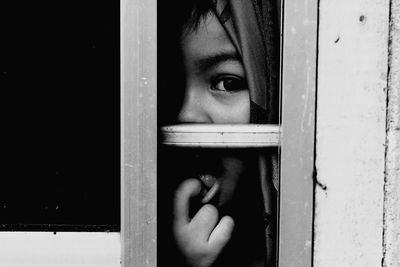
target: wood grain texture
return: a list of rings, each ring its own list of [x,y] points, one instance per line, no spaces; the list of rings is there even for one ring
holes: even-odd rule
[[[383,214],[386,126],[386,97],[388,70],[388,42],[389,0],[339,0],[335,1],[321,0],[320,5],[318,83],[317,116],[317,138],[316,153],[317,183],[315,195],[315,227],[314,266],[381,266],[383,254],[382,244]]]
[[[157,262],[156,257],[156,169],[157,150],[156,83],[156,1],[125,0],[121,2],[121,132],[121,141],[122,211],[121,228],[123,241],[122,246],[122,265],[126,267],[156,266]]]
[[[387,115],[386,167],[385,188],[384,231],[384,262],[383,266],[388,267],[400,266],[400,1],[396,0],[392,0],[391,10],[390,31],[389,60],[388,98]]]

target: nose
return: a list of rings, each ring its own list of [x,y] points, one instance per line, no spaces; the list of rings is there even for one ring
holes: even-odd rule
[[[204,96],[200,93],[193,90],[189,90],[185,95],[183,104],[181,109],[178,115],[178,121],[182,123],[212,123],[212,120],[207,110],[207,106],[205,102]]]

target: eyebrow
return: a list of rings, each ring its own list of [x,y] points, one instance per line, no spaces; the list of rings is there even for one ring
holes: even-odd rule
[[[241,62],[241,57],[235,52],[222,52],[210,55],[209,55],[203,58],[200,58],[196,60],[196,66],[199,71],[205,71],[222,63],[228,61],[236,61]]]

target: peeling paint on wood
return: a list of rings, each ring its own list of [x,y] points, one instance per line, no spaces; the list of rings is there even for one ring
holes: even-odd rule
[[[316,164],[318,182],[326,186],[327,191],[317,186],[315,190],[314,266],[381,266],[383,254],[382,244],[384,183],[386,126],[386,89],[387,83],[389,0],[338,0],[334,1],[320,0],[318,83]]]
[[[390,32],[389,55],[389,69],[388,90],[387,113],[386,167],[385,188],[384,219],[384,256],[383,267],[391,267],[400,266],[400,1],[392,1],[391,10]]]

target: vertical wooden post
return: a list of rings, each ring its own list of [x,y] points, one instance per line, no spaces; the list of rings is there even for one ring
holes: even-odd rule
[[[282,61],[282,130],[281,153],[281,165],[279,207],[279,243],[278,248],[279,266],[288,267],[312,266],[312,232],[313,198],[314,143],[315,104],[316,82],[316,54],[317,34],[318,0],[298,0],[296,1],[284,1]]]
[[[386,158],[385,181],[384,222],[384,258],[383,267],[391,267],[400,266],[400,1],[392,0],[391,9],[390,27],[389,60],[389,68],[387,112],[387,121]]]
[[[315,235],[314,266],[381,266],[382,256],[383,211],[386,127],[386,105],[388,65],[388,43],[389,1],[383,0],[320,0],[319,49],[318,78],[316,163],[318,183],[315,194]]]
[[[122,243],[122,266],[128,267],[145,266],[156,266],[156,159],[157,137],[156,102],[156,0],[121,0],[121,135],[122,217],[121,221]]]

